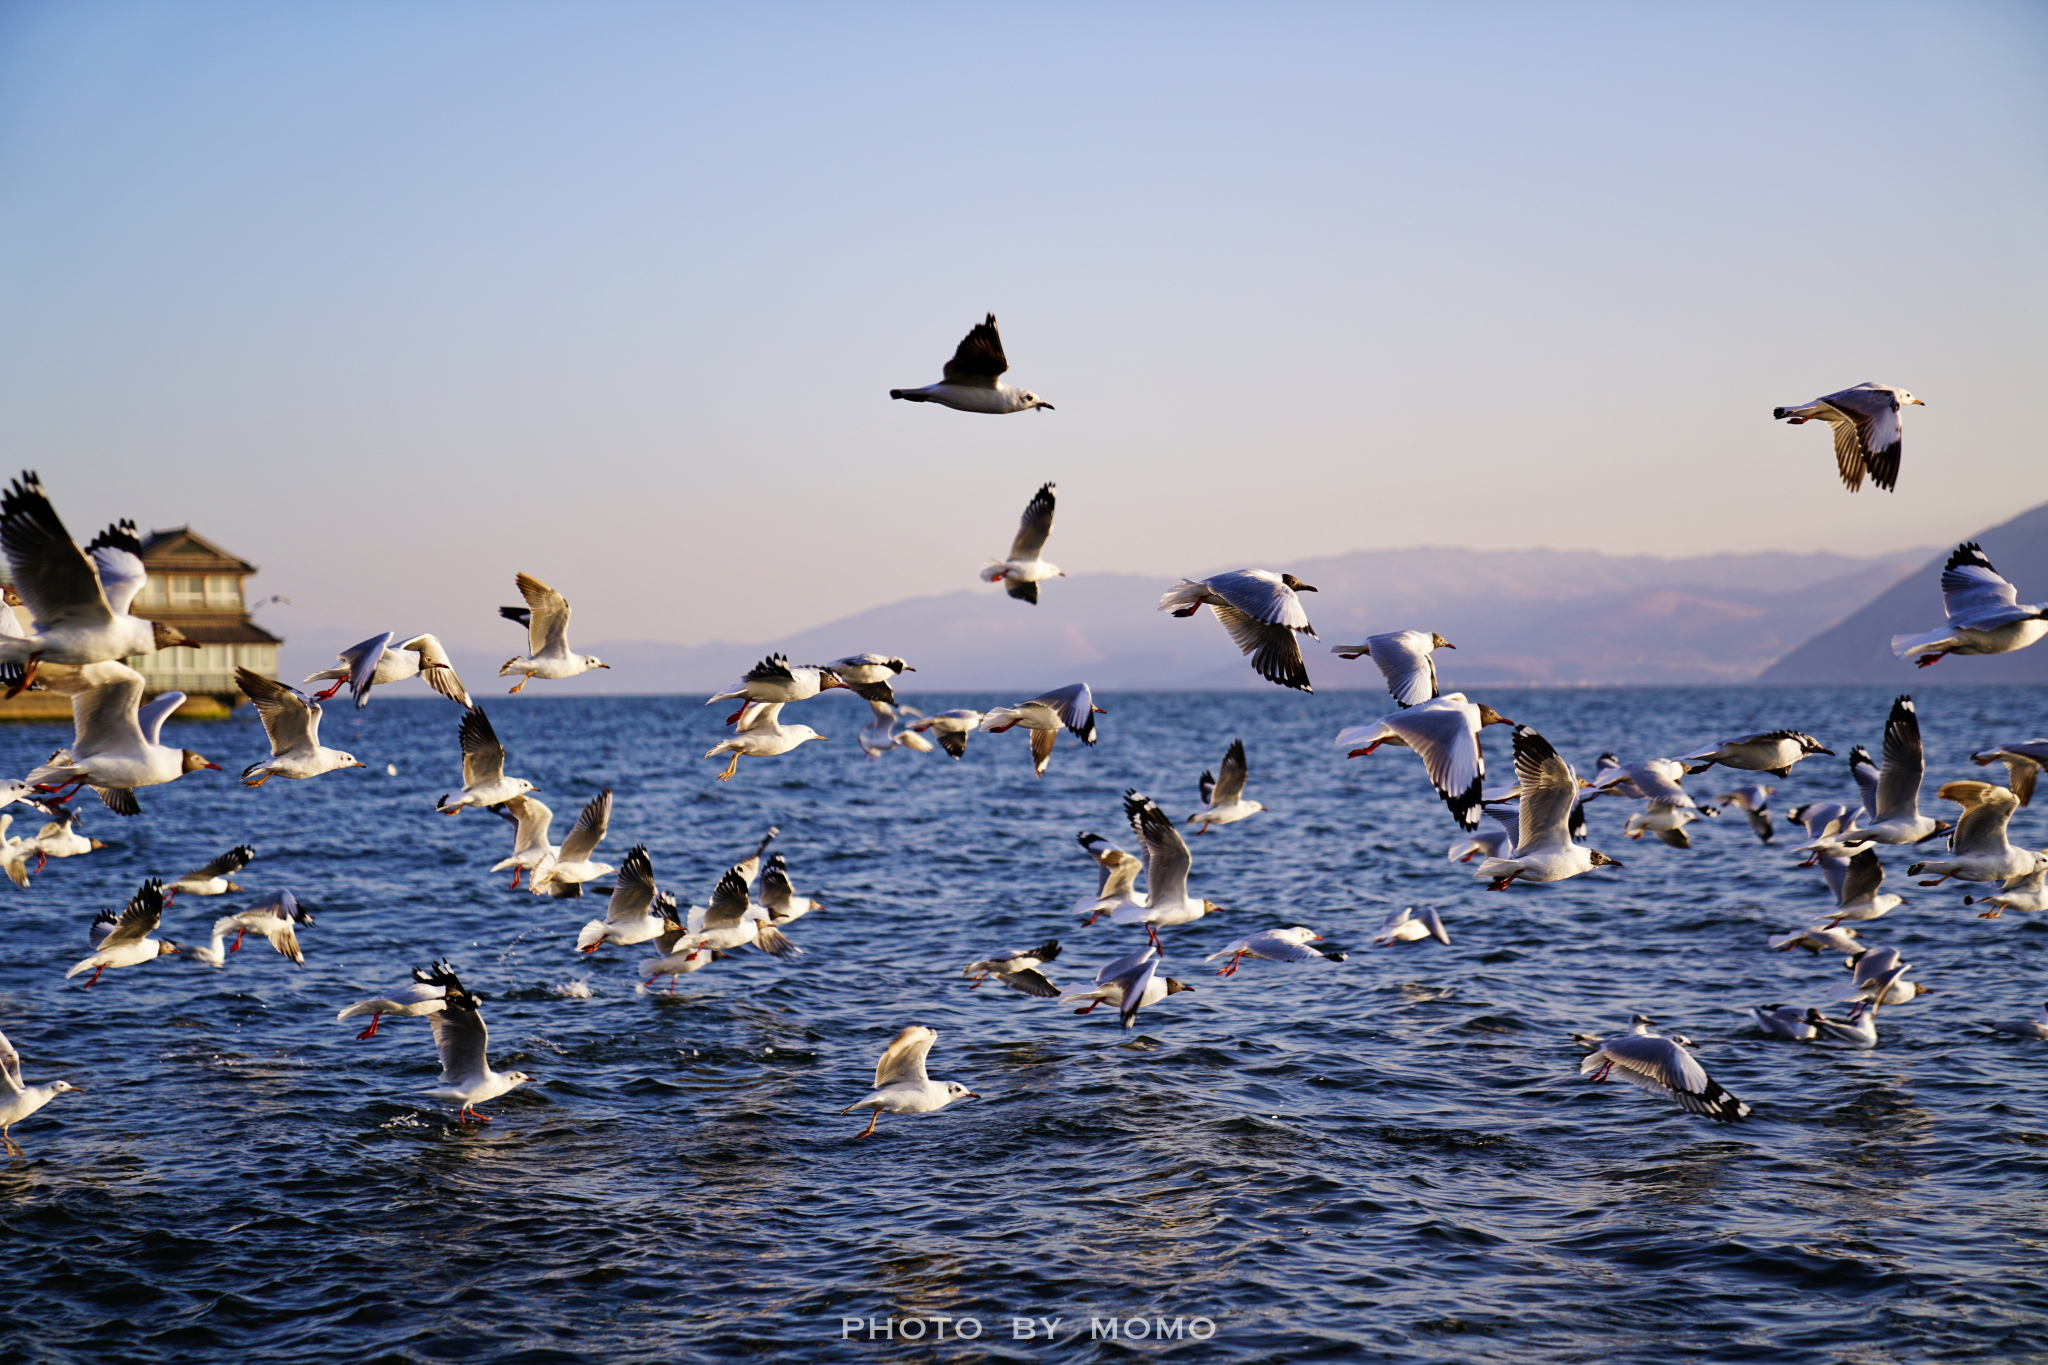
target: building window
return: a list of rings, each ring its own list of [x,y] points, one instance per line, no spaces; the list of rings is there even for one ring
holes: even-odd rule
[[[205,605],[205,578],[201,575],[172,575],[169,579],[169,604],[174,607],[201,607]]]
[[[239,609],[241,605],[241,595],[239,577],[234,575],[207,575],[205,581],[205,593],[207,606],[219,608]]]
[[[163,606],[167,601],[167,593],[165,580],[162,575],[151,574],[135,600],[135,606]]]

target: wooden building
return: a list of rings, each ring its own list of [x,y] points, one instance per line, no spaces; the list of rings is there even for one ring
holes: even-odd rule
[[[126,660],[144,676],[148,694],[171,690],[212,697],[231,705],[244,699],[233,674],[237,665],[270,677],[277,677],[280,639],[253,622],[245,605],[245,581],[258,570],[186,527],[154,531],[143,540],[142,554],[149,577],[131,609],[133,615],[173,625],[199,645],[198,650],[178,647]]]

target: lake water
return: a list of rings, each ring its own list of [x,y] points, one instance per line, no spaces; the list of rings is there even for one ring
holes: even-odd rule
[[[1390,708],[1380,694],[1295,695],[1108,695],[1096,750],[1062,736],[1046,778],[1033,780],[1023,733],[974,737],[964,761],[899,752],[869,764],[853,742],[867,708],[839,694],[801,708],[831,739],[714,782],[718,709],[687,699],[485,698],[516,773],[540,782],[562,833],[584,799],[615,786],[610,861],[644,841],[661,882],[692,903],[774,823],[798,888],[827,905],[788,928],[807,955],[787,965],[752,951],[651,993],[638,986],[639,947],[576,955],[574,932],[602,903],[537,900],[486,869],[511,851],[511,828],[488,814],[434,815],[434,797],[457,785],[456,707],[424,694],[329,706],[327,738],[371,767],[246,791],[230,775],[265,752],[252,720],[170,727],[225,768],[142,793],[143,817],[123,822],[86,797],[90,830],[119,846],[49,866],[26,894],[0,883],[9,950],[0,962],[0,1021],[32,1079],[81,1085],[14,1130],[31,1159],[0,1166],[0,1360],[472,1361],[1376,1360],[1429,1361],[2038,1359],[2048,1351],[2048,1046],[1990,1034],[1981,1020],[2028,1018],[2048,995],[2048,923],[1975,917],[1957,887],[1910,887],[1902,851],[1884,857],[1909,906],[1864,929],[1867,942],[1900,946],[1934,993],[1881,1014],[1881,1046],[1867,1054],[1763,1040],[1737,1010],[1761,1002],[1821,1003],[1841,960],[1766,951],[1764,939],[1829,905],[1817,871],[1795,870],[1784,810],[1814,798],[1850,799],[1849,746],[1877,743],[1891,694],[1874,689],[1497,691],[1486,699],[1543,732],[1585,773],[1602,748],[1648,758],[1750,730],[1801,727],[1836,749],[1778,784],[1779,847],[1762,848],[1738,815],[1697,826],[1691,852],[1620,836],[1631,802],[1596,802],[1591,840],[1627,868],[1495,895],[1443,856],[1457,831],[1406,751],[1346,761],[1331,737]],[[1167,933],[1169,971],[1199,987],[1146,1011],[1137,1029],[960,977],[969,959],[1060,937],[1054,979],[1079,983],[1140,936],[1066,913],[1095,876],[1074,835],[1090,828],[1135,848],[1120,813],[1127,785],[1185,817],[1199,772],[1241,735],[1265,814],[1196,839],[1193,889],[1227,911]],[[94,913],[243,841],[259,848],[241,897],[178,900],[164,934],[202,942],[213,916],[283,885],[319,910],[300,970],[254,940],[220,972],[177,958],[65,982]],[[362,1043],[333,1014],[444,954],[485,1001],[495,1064],[541,1074],[467,1130],[418,1092],[438,1078],[427,1027],[397,1019]],[[1711,1075],[1757,1108],[1751,1122],[1720,1127],[1630,1086],[1582,1081],[1568,1031],[1617,1031],[1635,1009],[1696,1040]],[[1921,697],[1931,780],[1978,776],[1969,749],[2048,731],[2048,688],[1949,688]],[[985,1096],[853,1138],[879,1049],[910,1022],[939,1030],[931,1071]],[[1351,953],[1347,963],[1251,964],[1224,981],[1198,959],[1248,930],[1304,923]],[[1381,916],[1405,904],[1436,906],[1454,942],[1371,948]],[[69,731],[0,726],[0,772],[25,772]],[[2048,844],[2048,803],[2017,817],[2014,837]],[[1486,734],[1495,783],[1511,781],[1505,730]],[[930,710],[1009,698],[909,697]]]

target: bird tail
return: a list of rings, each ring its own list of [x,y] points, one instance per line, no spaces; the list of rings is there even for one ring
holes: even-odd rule
[[[1513,860],[1489,857],[1480,866],[1476,874],[1479,879],[1496,880],[1519,871],[1520,864]]]
[[[1894,635],[1891,640],[1891,647],[1896,657],[1903,659],[1939,648],[1951,639],[1951,632],[1945,629],[1917,635]]]
[[[96,958],[88,958],[79,963],[65,973],[65,979],[69,979],[78,975],[95,966]]]
[[[70,781],[78,772],[70,762],[68,754],[60,753],[52,758],[51,762],[41,765],[31,771],[25,779],[29,786],[60,785]]]
[[[1183,579],[1177,586],[1163,594],[1158,605],[1158,610],[1192,609],[1199,606],[1207,588],[1206,583]]]
[[[514,672],[513,666],[520,661],[518,655],[513,658],[508,660],[498,671],[498,676],[502,677],[509,676]]]
[[[588,951],[604,940],[607,923],[603,920],[593,920],[585,925],[579,933],[576,946],[579,951]]]
[[[336,1021],[341,1022],[353,1017],[377,1012],[375,1008],[375,1003],[366,1001],[354,1004],[343,1009],[336,1015]]]

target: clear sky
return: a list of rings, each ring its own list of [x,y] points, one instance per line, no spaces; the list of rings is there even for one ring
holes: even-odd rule
[[[1679,553],[1770,548],[1869,551],[1950,540],[2048,498],[2039,405],[2048,355],[2048,7],[2021,4],[855,5],[612,3],[8,3],[0,6],[0,445],[10,468],[37,467],[80,538],[114,516],[195,527],[264,567],[257,584],[295,600],[263,617],[283,633],[433,630],[458,644],[506,642],[493,611],[523,568],[570,596],[580,639],[763,640],[873,604],[969,585],[1042,479],[1062,488],[1051,557],[1071,571],[1187,572],[1415,543]],[[1769,409],[1868,379],[1914,389],[1900,493],[1842,492],[1825,430],[1772,424]],[[1019,382],[1058,410],[995,418],[888,401],[888,388],[930,383],[968,325],[995,311]]]

